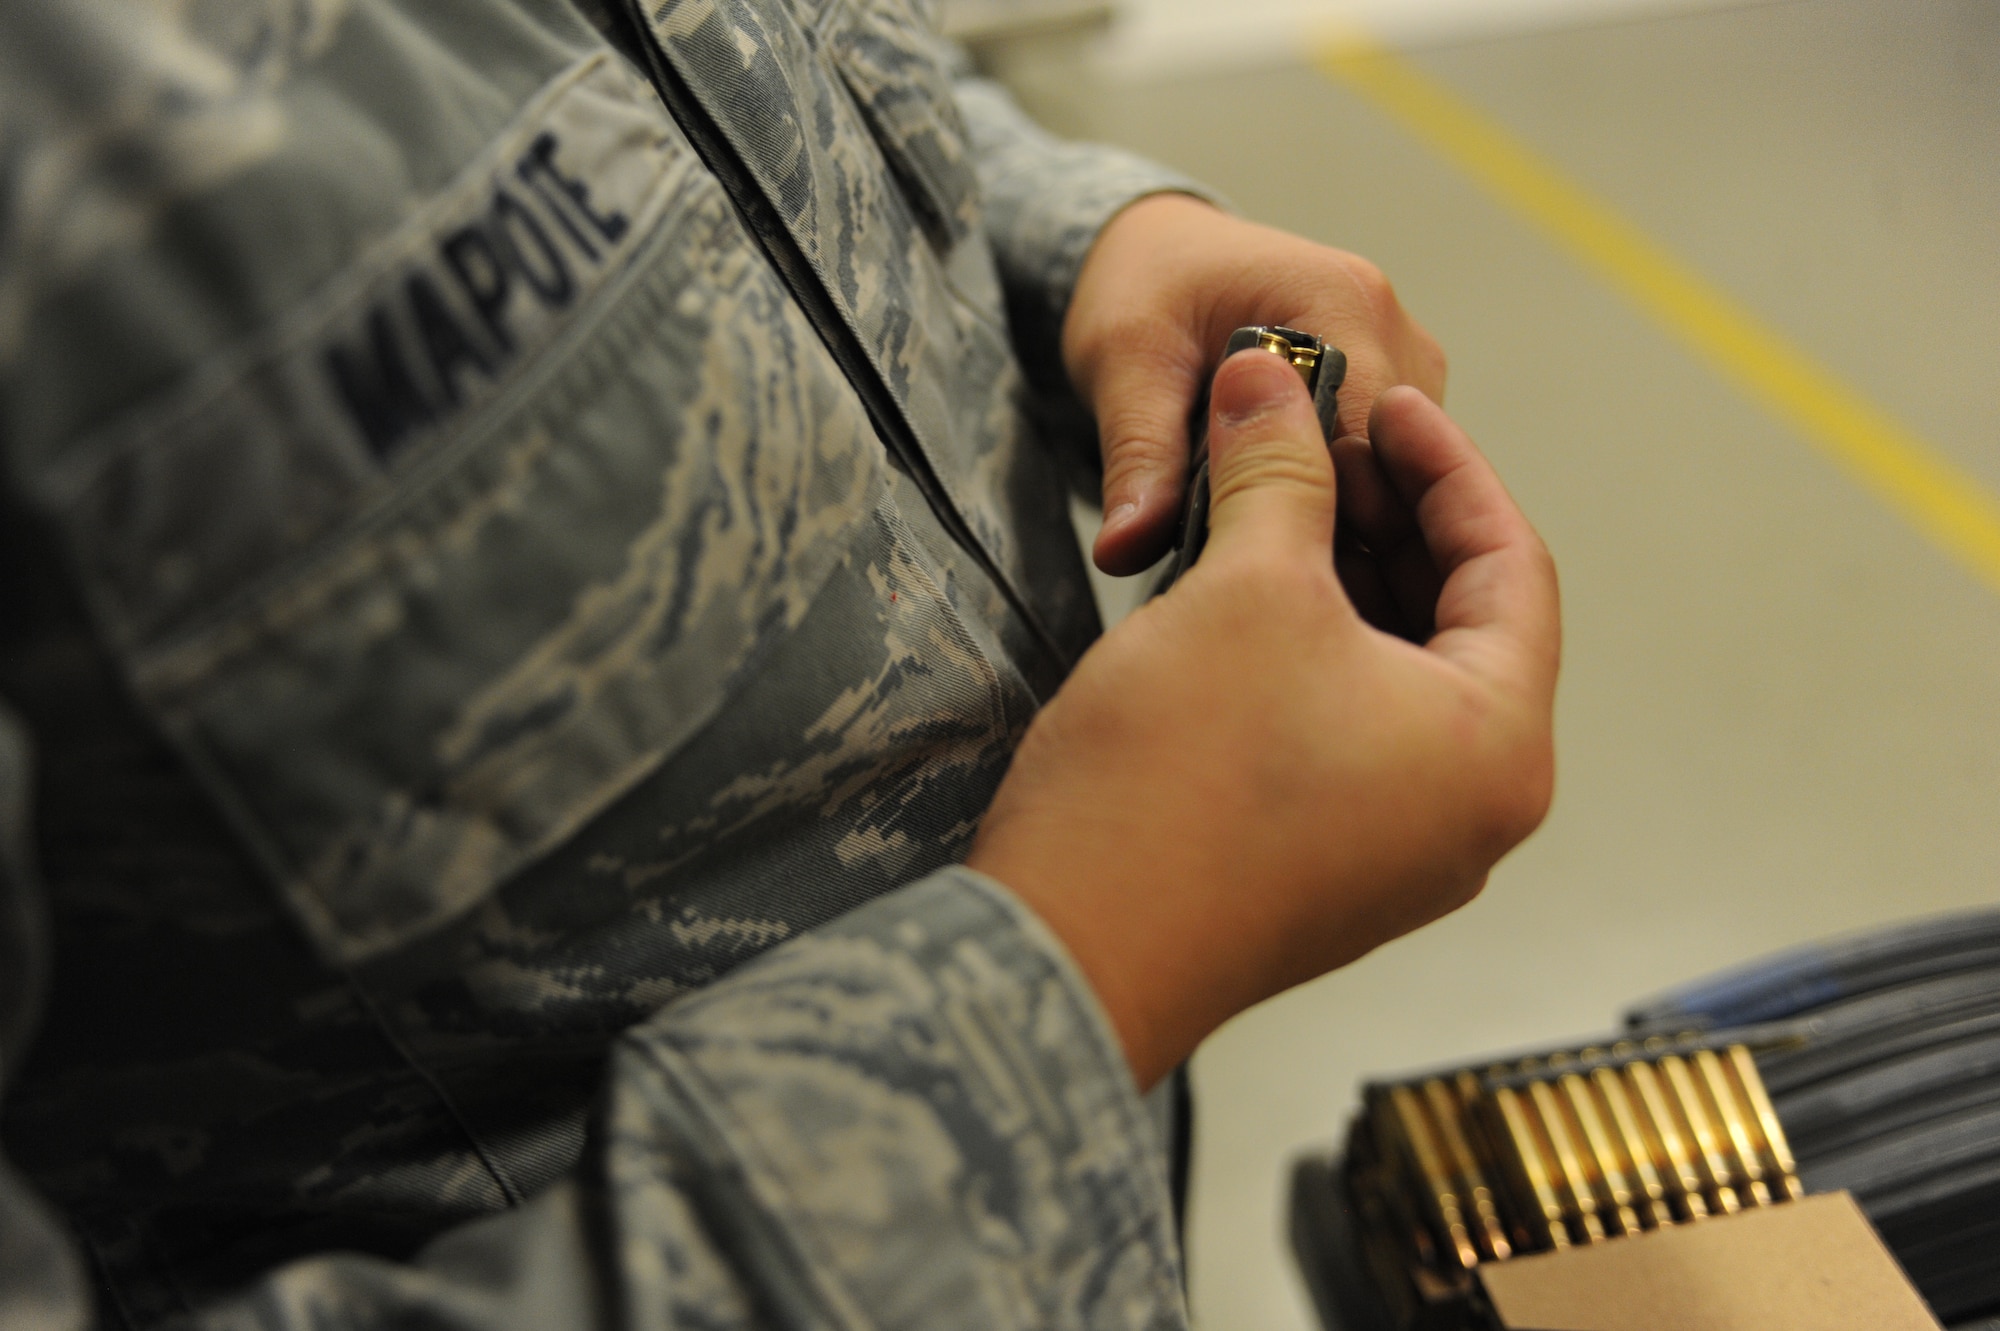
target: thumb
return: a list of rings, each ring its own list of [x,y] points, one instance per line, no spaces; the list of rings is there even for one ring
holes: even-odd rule
[[[1288,553],[1310,552],[1330,568],[1336,506],[1335,471],[1314,406],[1296,370],[1280,357],[1254,348],[1234,355],[1218,370],[1212,391],[1209,441],[1211,492],[1209,558],[1233,545],[1271,541]]]

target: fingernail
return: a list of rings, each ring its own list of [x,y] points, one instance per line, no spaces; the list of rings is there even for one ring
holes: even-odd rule
[[[1106,513],[1103,524],[1104,531],[1113,531],[1127,525],[1136,518],[1140,506],[1132,501],[1119,504]]]
[[[1230,372],[1219,376],[1213,390],[1215,410],[1220,421],[1228,425],[1239,425],[1281,405],[1291,393],[1302,390],[1297,372],[1281,358],[1268,352],[1241,352],[1232,358]]]

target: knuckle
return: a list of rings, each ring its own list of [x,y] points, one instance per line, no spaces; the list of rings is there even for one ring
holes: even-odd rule
[[[1248,445],[1238,449],[1213,477],[1214,500],[1218,505],[1246,490],[1282,487],[1331,493],[1334,484],[1331,468],[1313,456],[1287,443]]]
[[[1429,382],[1434,382],[1441,388],[1448,375],[1448,358],[1442,346],[1425,330],[1418,328],[1415,335],[1415,356],[1421,371],[1428,376]]]
[[[1479,812],[1481,839],[1495,860],[1531,835],[1547,816],[1554,792],[1554,758],[1552,742],[1545,734],[1518,739],[1508,745],[1488,777]]]
[[[1453,880],[1452,886],[1440,903],[1442,909],[1439,915],[1448,914],[1469,905],[1481,895],[1488,883],[1488,873],[1482,870],[1469,872]]]
[[[1538,532],[1523,519],[1520,547],[1526,566],[1524,573],[1528,580],[1545,588],[1559,606],[1560,600],[1560,571],[1554,555]],[[1555,633],[1559,642],[1560,628],[1558,609]]]
[[[1547,815],[1554,793],[1555,758],[1553,736],[1546,712],[1530,699],[1478,689],[1460,695],[1458,723],[1451,728],[1459,775],[1454,802],[1465,838],[1463,844],[1474,867],[1487,868],[1533,833]]]
[[[1555,588],[1560,582],[1559,569],[1553,553],[1539,534],[1531,529],[1527,544],[1535,575],[1551,588]]]
[[[1136,493],[1164,479],[1174,481],[1183,476],[1186,466],[1184,450],[1177,451],[1174,447],[1155,437],[1135,437],[1116,444],[1107,443],[1103,457],[1102,491],[1107,497],[1136,498]]]
[[[1160,421],[1135,421],[1126,424],[1123,430],[1107,436],[1103,449],[1107,475],[1117,476],[1159,469],[1185,450],[1185,443],[1170,438]]]
[[[1350,280],[1371,312],[1379,319],[1401,309],[1392,284],[1381,268],[1373,262],[1359,256],[1349,255],[1346,264]]]

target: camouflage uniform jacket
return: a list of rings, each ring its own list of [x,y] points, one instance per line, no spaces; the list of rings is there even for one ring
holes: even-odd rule
[[[1170,1326],[1183,1318],[1157,1150],[1102,1014],[1054,941],[999,888],[954,867],[1031,713],[1096,631],[1055,455],[1089,443],[1054,359],[1055,334],[1086,246],[1118,206],[1181,181],[1116,153],[1050,142],[989,87],[956,74],[917,0],[234,0],[0,0],[0,1075],[8,1165],[0,1164],[0,1323],[10,1328],[195,1319],[226,1326]]]

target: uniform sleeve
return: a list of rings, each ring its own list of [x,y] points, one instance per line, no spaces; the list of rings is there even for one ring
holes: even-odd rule
[[[934,1327],[976,1328],[1181,1327],[1186,1325],[1161,1157],[1117,1046],[1091,992],[1041,923],[990,880],[957,867],[936,873],[770,953],[631,1031],[615,1050],[594,1142],[579,1170],[525,1206],[448,1233],[408,1264],[337,1252],[285,1265],[189,1324],[209,1328],[571,1328]],[[10,1169],[0,1174],[0,1325],[38,1330],[90,1324],[79,1264],[54,1219]],[[30,1014],[39,945],[24,857],[25,747],[10,725],[0,729],[0,788],[6,798],[0,1027],[11,1068]]]
[[[1033,124],[1000,85],[969,75],[957,80],[957,98],[966,121],[982,195],[985,222],[993,244],[1019,353],[1035,390],[1052,403],[1066,433],[1090,429],[1060,362],[1060,334],[1077,276],[1099,231],[1121,209],[1146,195],[1179,191],[1221,203],[1212,191],[1186,177],[1134,155],[1109,146],[1060,140]]]

